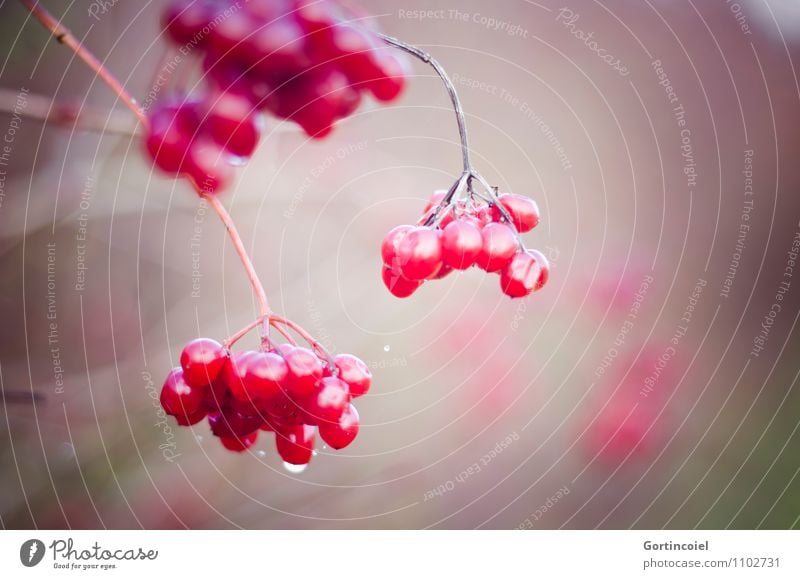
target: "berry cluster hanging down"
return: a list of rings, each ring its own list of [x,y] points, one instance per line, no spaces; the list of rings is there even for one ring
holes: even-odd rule
[[[381,251],[383,261],[382,278],[385,285],[394,296],[402,298],[409,297],[427,280],[441,279],[455,270],[463,270],[475,266],[489,273],[499,273],[501,291],[513,298],[524,297],[541,288],[547,281],[549,274],[549,263],[540,251],[526,249],[518,235],[532,230],[539,223],[539,209],[531,198],[511,193],[496,195],[492,192],[489,200],[473,194],[453,202],[448,191],[434,192],[417,225],[400,225],[391,230],[383,240]]]
[[[359,416],[351,401],[369,391],[372,379],[371,372],[364,362],[350,354],[341,354],[329,359],[322,358],[310,349],[286,343],[257,350],[231,352],[212,339],[202,338],[189,342],[181,352],[180,365],[169,373],[162,389],[160,400],[164,411],[175,418],[181,426],[191,426],[207,418],[212,432],[227,450],[241,452],[251,447],[256,441],[260,431],[274,432],[277,451],[284,462],[294,465],[305,465],[310,461],[314,450],[316,433],[333,449],[342,449],[353,441],[359,431]]]
[[[366,92],[382,103],[397,99],[405,86],[407,63],[403,55],[383,42],[370,27],[332,0],[250,0],[244,3],[233,0],[176,0],[170,4],[163,16],[163,24],[169,38],[183,50],[190,48],[202,53],[202,72],[207,85],[201,95],[184,95],[159,104],[149,113],[150,127],[146,137],[146,148],[156,166],[168,174],[187,177],[199,192],[212,194],[225,189],[234,177],[232,167],[251,155],[258,144],[261,112],[296,123],[311,137],[319,139],[330,133],[336,121],[354,113]]]

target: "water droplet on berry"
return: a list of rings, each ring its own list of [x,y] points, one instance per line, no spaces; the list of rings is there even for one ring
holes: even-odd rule
[[[69,460],[75,457],[75,453],[74,446],[68,442],[64,442],[62,445],[61,450],[64,460]]]
[[[385,345],[383,349],[384,349],[385,352],[389,352],[391,348],[390,349],[390,345],[386,344],[388,345]]]
[[[293,474],[299,474],[306,470],[308,464],[299,465],[295,465],[287,462],[283,462],[283,466],[286,471]]]

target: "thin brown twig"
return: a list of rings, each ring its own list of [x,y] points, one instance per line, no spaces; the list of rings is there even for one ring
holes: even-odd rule
[[[136,116],[145,127],[149,124],[147,117],[136,101],[113,74],[75,37],[69,29],[64,26],[36,0],[19,0],[28,10],[44,27],[48,29],[56,40],[69,48],[102,80],[108,85],[111,89]]]

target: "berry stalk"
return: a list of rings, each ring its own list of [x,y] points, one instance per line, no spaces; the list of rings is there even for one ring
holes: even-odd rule
[[[463,172],[461,176],[453,185],[444,197],[436,210],[429,216],[428,225],[434,222],[439,223],[444,217],[446,210],[465,185],[470,195],[475,195],[487,199],[473,190],[473,180],[477,180],[485,189],[490,199],[487,200],[496,206],[506,220],[510,221],[511,217],[503,206],[498,201],[497,191],[472,167],[464,110],[454,84],[444,68],[431,54],[420,48],[388,35],[377,33],[379,37],[387,43],[408,53],[431,66],[443,82],[450,98],[456,116],[461,144],[463,167]],[[522,242],[517,235],[518,242],[521,248]]]
[[[258,304],[260,316],[263,322],[263,329],[262,336],[266,336],[267,332],[268,319],[271,315],[271,311],[268,304],[267,296],[259,277],[247,252],[233,220],[228,212],[217,197],[213,195],[203,195],[225,226],[237,254],[238,255],[253,288]]]
[[[118,97],[137,117],[142,124],[146,127],[149,123],[144,111],[140,108],[136,101],[128,92],[120,82],[89,50],[85,48],[77,38],[51,14],[39,4],[38,0],[19,0],[25,7],[44,27],[48,29],[57,41],[71,49],[98,77],[105,82]]]
[[[446,88],[453,106],[456,116],[461,143],[462,152],[463,168],[465,174],[473,174],[474,172],[471,162],[470,152],[464,111],[453,82],[441,64],[426,51],[418,47],[411,45],[391,36],[380,33],[377,33],[386,43],[396,47],[414,56],[432,67],[443,82]]]

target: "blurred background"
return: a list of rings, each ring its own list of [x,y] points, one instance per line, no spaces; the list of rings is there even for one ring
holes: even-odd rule
[[[95,76],[12,0],[0,3],[2,114],[0,118],[0,379],[0,523],[6,528],[784,528],[800,526],[798,347],[800,212],[800,82],[800,7],[787,1],[608,0],[478,2],[363,0],[382,30],[432,51],[454,78],[466,110],[475,165],[494,185],[538,200],[543,223],[525,238],[553,261],[549,286],[522,302],[506,299],[495,277],[473,270],[427,285],[408,300],[394,299],[381,284],[379,244],[390,227],[415,221],[433,190],[447,188],[460,173],[458,135],[446,93],[431,69],[416,61],[404,98],[388,107],[367,103],[323,142],[311,142],[294,127],[269,118],[260,148],[222,199],[238,223],[275,310],[304,326],[332,351],[355,353],[373,368],[374,387],[358,406],[363,426],[356,442],[339,453],[322,447],[305,472],[287,473],[266,435],[248,454],[229,454],[212,438],[205,421],[191,429],[160,421],[153,397],[187,341],[200,335],[224,339],[253,318],[256,310],[243,272],[219,222],[186,185],[153,172],[132,129],[135,120]],[[173,71],[160,68],[172,56],[158,26],[162,2],[45,2],[147,107],[159,74],[192,76],[192,54]],[[41,122],[30,115],[51,100],[100,120],[101,131]]]

